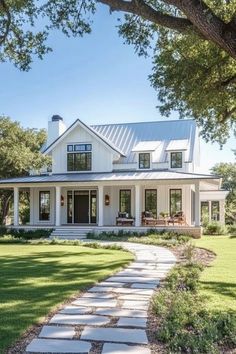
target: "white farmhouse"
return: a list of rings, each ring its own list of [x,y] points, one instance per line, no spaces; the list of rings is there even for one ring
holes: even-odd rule
[[[52,156],[52,172],[18,178],[12,178],[0,181],[0,188],[14,188],[14,227],[22,227],[19,223],[19,190],[26,190],[30,191],[30,223],[29,227],[51,227],[55,229],[54,234],[87,232],[92,229],[96,231],[126,229],[139,230],[150,227],[160,229],[174,229],[179,232],[190,233],[196,236],[201,235],[201,214],[203,210],[210,220],[217,220],[224,224],[224,204],[227,193],[221,189],[221,181],[219,177],[207,174],[198,174],[200,153],[199,144],[200,140],[196,123],[192,120],[181,120],[99,125],[89,126],[78,119],[66,130],[62,117],[56,115],[51,118],[48,129],[48,141],[43,153]]]

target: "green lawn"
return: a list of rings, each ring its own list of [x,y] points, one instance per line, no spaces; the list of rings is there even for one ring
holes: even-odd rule
[[[0,353],[4,353],[7,347],[10,345],[31,325],[41,321],[51,310],[75,293],[106,277],[128,263],[133,257],[130,253],[116,250],[97,249],[93,249],[85,247],[62,245],[11,245],[0,245]]]
[[[203,238],[196,241],[196,245],[213,251],[217,254],[217,257],[209,267],[205,268],[201,277],[202,288],[201,293],[208,296],[208,307],[212,309],[220,310],[231,310],[236,311],[236,238],[230,238],[226,236],[203,236]]]

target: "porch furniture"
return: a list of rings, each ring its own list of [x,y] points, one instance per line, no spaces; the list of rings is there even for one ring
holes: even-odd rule
[[[177,213],[170,217],[167,221],[168,225],[172,224],[174,227],[175,223],[181,225],[187,225],[185,216],[183,212],[184,211],[181,211]]]
[[[134,222],[134,218],[129,217],[128,213],[123,213],[119,212],[118,215],[118,217],[116,217],[116,225],[119,226],[132,226]]]
[[[148,225],[155,226],[157,222],[157,219],[153,216],[152,212],[146,211],[144,212],[142,212],[142,225]]]

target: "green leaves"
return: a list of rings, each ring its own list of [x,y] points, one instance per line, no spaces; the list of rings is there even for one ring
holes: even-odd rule
[[[0,178],[16,177],[18,176],[27,175],[32,169],[37,171],[44,167],[50,165],[50,158],[43,155],[40,150],[42,147],[46,139],[46,134],[44,130],[24,129],[20,126],[18,122],[14,122],[6,117],[0,117]]]

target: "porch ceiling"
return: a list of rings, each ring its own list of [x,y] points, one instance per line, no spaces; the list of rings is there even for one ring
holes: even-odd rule
[[[143,182],[150,181],[157,182],[186,183],[190,184],[192,182],[208,180],[210,183],[217,184],[219,183],[219,177],[212,175],[188,173],[165,170],[157,170],[155,171],[131,171],[100,173],[78,173],[62,174],[40,175],[20,177],[0,180],[0,188],[6,188],[15,185],[24,185],[24,186],[36,184],[50,184],[55,185],[55,183],[62,185],[63,184],[67,185],[70,183],[93,183],[95,182],[100,184],[105,183],[112,183],[117,182],[117,184],[126,182],[130,183],[135,182]]]

